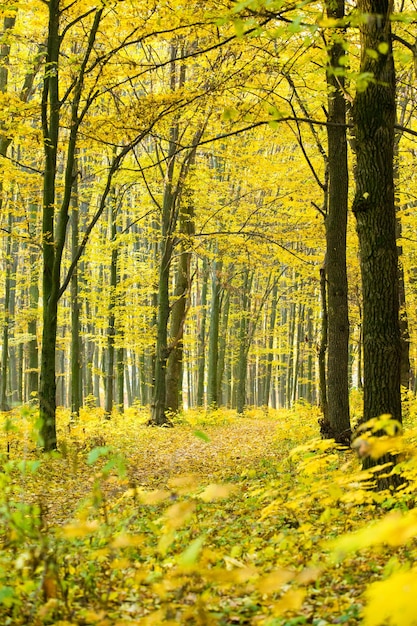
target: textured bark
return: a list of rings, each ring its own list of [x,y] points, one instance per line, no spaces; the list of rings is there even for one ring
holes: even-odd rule
[[[344,77],[336,70],[342,66],[339,61],[345,54],[342,42],[335,38],[330,44],[327,74],[328,98],[328,117],[329,125],[327,129],[328,153],[328,206],[325,220],[326,240],[326,260],[325,267],[327,286],[327,412],[325,420],[327,424],[326,434],[340,443],[350,443],[349,390],[349,329],[348,306],[348,288],[346,262],[346,246],[348,199],[348,176],[346,122],[346,103],[344,90]],[[330,18],[341,19],[344,15],[344,0],[339,0],[328,5],[327,13]]]
[[[198,336],[197,361],[198,365],[197,380],[197,394],[196,403],[199,407],[203,406],[204,402],[205,351],[206,343],[206,330],[207,308],[208,275],[207,260],[203,258],[203,265],[201,275],[201,279],[202,283],[201,288],[201,299],[200,304],[201,308],[200,319],[200,326]]]
[[[79,412],[82,404],[82,382],[81,351],[80,326],[80,304],[78,290],[78,273],[76,268],[73,274],[70,287],[71,303],[71,379],[70,383],[71,387],[71,414],[73,419],[79,416]],[[78,248],[79,242],[79,214],[78,191],[77,181],[75,176],[71,205],[71,215],[72,235],[71,239],[72,255],[74,257]],[[73,169],[76,171],[77,167]]]
[[[320,422],[322,435],[327,437],[325,430],[328,426],[327,386],[326,377],[326,355],[328,339],[328,327],[327,304],[326,274],[324,266],[320,270],[321,316],[320,343],[318,349],[319,386],[319,403],[323,416],[321,423]]]
[[[176,275],[176,282],[174,294],[174,302],[172,307],[170,332],[173,345],[169,355],[167,366],[166,399],[166,406],[170,412],[177,413],[182,407],[183,344],[184,326],[187,314],[189,294],[191,283],[191,253],[189,247],[189,238],[195,233],[194,222],[194,210],[191,197],[184,198],[184,194],[180,209],[180,233],[182,237],[181,250],[178,261]]]
[[[366,88],[357,92],[353,109],[354,130],[356,142],[356,191],[353,205],[359,239],[363,297],[364,389],[364,421],[382,414],[389,414],[401,423],[400,369],[401,347],[399,320],[398,257],[396,241],[396,216],[395,212],[393,159],[394,154],[395,92],[395,70],[392,56],[390,15],[393,6],[386,0],[360,0],[358,5],[361,12],[367,15],[367,21],[361,26],[362,42],[361,71],[373,74]],[[394,479],[381,479],[378,483],[378,489],[395,483]],[[367,50],[379,51],[376,58],[367,54]],[[376,462],[368,458],[364,464],[367,468]],[[388,459],[378,459],[378,465]]]
[[[111,252],[110,275],[110,283],[109,287],[110,297],[108,312],[107,345],[106,380],[105,411],[105,417],[110,420],[114,403],[115,379],[115,358],[116,314],[115,316],[116,302],[117,274],[118,256],[118,249],[116,241],[117,232],[116,219],[115,195],[113,190],[111,206],[109,210],[110,216],[110,239],[112,246]]]
[[[269,401],[271,389],[272,377],[272,368],[274,356],[273,350],[276,320],[277,316],[278,294],[278,280],[275,279],[272,291],[272,297],[271,308],[269,318],[269,323],[267,345],[267,351],[265,371],[265,376],[262,393],[261,405],[267,408],[269,405]]]
[[[221,301],[221,286],[220,277],[222,269],[222,261],[216,261],[213,263],[212,276],[212,292],[211,299],[210,322],[209,336],[208,359],[207,394],[207,405],[212,408],[218,406],[218,385],[217,381],[218,377],[219,336]]]

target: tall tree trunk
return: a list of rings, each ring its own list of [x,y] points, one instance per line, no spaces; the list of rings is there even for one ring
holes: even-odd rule
[[[326,242],[326,259],[325,266],[327,285],[327,415],[325,419],[326,428],[321,427],[324,435],[333,438],[339,443],[349,444],[351,436],[349,409],[349,329],[348,306],[348,287],[346,263],[346,249],[348,198],[348,171],[346,125],[346,103],[344,91],[344,76],[337,71],[345,54],[343,43],[339,38],[341,34],[337,32],[330,46],[327,70],[328,100],[328,123],[327,129],[328,149],[328,206],[325,220]],[[344,0],[337,0],[336,3],[328,3],[327,12],[329,18],[340,19],[344,17]]]
[[[238,415],[243,415],[246,402],[246,388],[249,342],[249,322],[250,292],[252,284],[253,275],[250,276],[249,272],[246,268],[244,271],[240,307],[239,336],[238,358],[237,367],[236,410]]]
[[[261,405],[267,409],[269,405],[269,400],[271,391],[272,371],[272,366],[274,358],[273,350],[274,346],[275,327],[276,323],[278,298],[278,279],[275,279],[272,290],[271,311],[270,309],[269,321],[266,362],[265,375],[262,393]]]
[[[201,289],[200,312],[200,325],[198,335],[197,358],[197,392],[196,403],[198,407],[203,406],[204,402],[205,372],[205,359],[206,337],[207,304],[208,280],[209,272],[208,274],[207,261],[204,257],[201,275]]]
[[[227,404],[225,400],[227,393],[227,389],[229,385],[228,381],[224,379],[226,357],[227,341],[227,335],[230,307],[230,291],[224,288],[221,298],[221,333],[219,334],[218,351],[217,374],[217,396],[218,404],[221,405]]]
[[[168,359],[166,377],[166,405],[168,410],[175,414],[181,409],[182,397],[183,351],[183,342],[184,328],[187,311],[191,279],[190,270],[191,265],[190,238],[195,233],[194,222],[194,210],[191,197],[183,198],[179,212],[181,248],[177,266],[173,305],[171,313],[171,326],[170,331],[172,346]]]
[[[39,351],[37,335],[39,299],[39,251],[35,246],[31,246],[29,254],[30,272],[29,301],[30,315],[28,321],[28,332],[29,338],[27,346],[27,360],[26,385],[26,400],[32,400],[37,397],[39,381]],[[30,205],[31,222],[33,223],[33,236],[36,231],[36,219],[38,208],[36,205]]]
[[[109,287],[110,297],[108,308],[107,348],[107,358],[105,374],[106,378],[105,409],[105,417],[110,420],[113,409],[115,385],[115,340],[116,332],[115,319],[117,278],[118,250],[118,245],[116,239],[117,235],[115,194],[113,190],[109,210],[109,217],[110,239],[112,247],[111,250],[110,273],[110,283]]]
[[[210,408],[214,408],[218,406],[218,365],[219,343],[220,312],[221,310],[221,290],[222,290],[220,278],[222,269],[222,262],[218,260],[214,260],[212,268],[212,285],[209,334],[208,359],[207,390],[207,404]]]
[[[324,431],[329,427],[328,414],[327,391],[326,358],[328,339],[328,325],[327,296],[326,273],[324,266],[320,270],[320,288],[321,318],[320,341],[318,348],[319,389],[319,405],[323,414],[323,418],[319,421],[321,429],[322,436],[326,436]],[[329,436],[332,436],[329,431]]]
[[[364,383],[364,421],[382,414],[389,414],[401,423],[401,408],[400,379],[401,344],[399,323],[398,256],[396,237],[396,217],[394,197],[394,179],[393,166],[395,110],[395,73],[392,49],[390,16],[392,11],[390,0],[360,0],[358,4],[359,11],[368,17],[361,25],[362,46],[361,73],[372,76],[365,89],[357,91],[353,109],[354,132],[356,143],[356,191],[353,206],[359,239],[363,297]],[[390,478],[378,481],[378,487],[389,486]],[[365,461],[364,466],[375,465],[375,460],[369,458]],[[378,464],[386,458],[377,460]],[[370,49],[374,54],[367,54]]]
[[[73,419],[77,418],[82,404],[82,379],[81,356],[80,321],[80,306],[78,290],[78,271],[76,267],[72,276],[70,290],[71,312],[71,379],[70,383],[71,387],[71,414]],[[73,191],[71,203],[71,213],[72,235],[71,243],[72,253],[72,258],[74,258],[78,249],[79,241],[79,213],[78,190],[76,175],[77,165],[75,161],[74,173],[75,172]]]
[[[8,403],[9,363],[9,343],[11,316],[10,315],[10,307],[12,276],[12,234],[13,220],[11,214],[9,214],[8,225],[9,232],[7,238],[5,257],[6,268],[5,277],[4,302],[4,320],[2,336],[1,371],[0,411],[7,411],[11,409]]]

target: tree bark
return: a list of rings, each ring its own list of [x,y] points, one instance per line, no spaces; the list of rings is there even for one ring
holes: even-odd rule
[[[361,26],[362,48],[361,73],[365,76],[372,76],[364,89],[358,90],[354,103],[353,112],[354,131],[356,142],[356,190],[353,206],[359,239],[363,298],[364,385],[364,421],[382,414],[389,414],[401,423],[400,367],[401,345],[399,321],[398,264],[393,162],[394,154],[395,94],[395,72],[392,51],[390,15],[393,9],[390,0],[360,0],[358,6],[361,13],[368,18]],[[369,458],[365,460],[364,466],[375,465],[375,461]],[[378,487],[389,485],[390,479],[385,479]],[[377,460],[379,465],[386,458]]]
[[[221,303],[221,292],[222,288],[220,279],[222,268],[222,262],[218,260],[213,262],[212,275],[212,290],[211,299],[210,322],[209,335],[208,358],[207,395],[207,403],[208,407],[213,408],[217,407],[218,403],[218,385],[217,381],[218,375],[219,335]]]
[[[327,129],[328,151],[328,203],[325,221],[326,243],[326,262],[325,262],[327,301],[327,413],[322,426],[322,433],[327,437],[334,438],[336,442],[350,445],[351,435],[349,409],[349,328],[348,305],[348,287],[346,263],[346,249],[348,198],[348,175],[346,121],[346,103],[344,88],[343,66],[339,61],[345,56],[344,43],[337,38],[341,35],[337,32],[328,51],[327,81],[328,91],[328,123]],[[344,15],[344,0],[337,0],[336,4],[330,3],[327,8],[329,18],[342,19]]]

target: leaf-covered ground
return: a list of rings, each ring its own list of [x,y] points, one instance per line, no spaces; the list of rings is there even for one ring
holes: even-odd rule
[[[412,506],[415,488],[414,431],[409,427],[406,438],[393,438],[403,457],[402,468],[408,479],[400,494],[375,493],[364,487],[364,477],[354,453],[317,439],[317,413],[312,407],[300,406],[291,411],[251,412],[239,419],[231,412],[189,413],[171,429],[145,427],[146,414],[135,410],[106,422],[97,411],[85,411],[76,424],[70,425],[68,414],[60,414],[60,453],[46,458],[38,454],[33,436],[34,417],[29,410],[6,415],[0,443],[3,454],[1,480],[0,623],[6,625],[81,625],[179,624],[202,625],[257,624],[269,626],[304,624],[353,624],[410,626],[417,621],[414,615],[417,577],[412,565],[416,555],[417,516]]]

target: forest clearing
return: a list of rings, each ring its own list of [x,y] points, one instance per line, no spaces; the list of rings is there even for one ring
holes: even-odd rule
[[[59,413],[61,452],[46,456],[35,449],[33,437],[33,414],[16,412],[1,435],[2,461],[1,487],[0,622],[5,625],[113,626],[173,624],[210,625],[255,624],[274,626],[348,624],[412,626],[416,622],[415,603],[417,573],[415,569],[417,518],[413,509],[417,479],[415,449],[415,403],[410,405],[406,436],[388,444],[402,450],[401,470],[410,482],[396,494],[367,489],[371,474],[362,472],[355,453],[318,438],[317,409],[304,405],[267,414],[255,409],[243,418],[230,411],[192,412],[168,429],[146,427],[147,413],[130,412],[105,423],[102,413],[82,412],[79,422],[68,428],[69,412]]]

